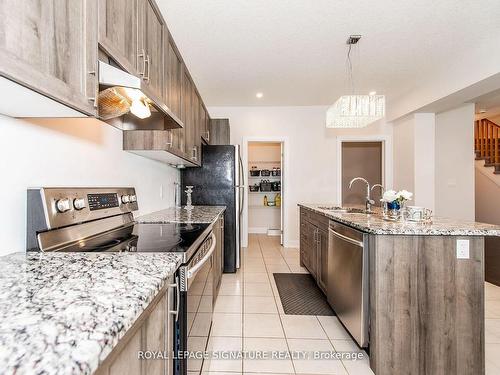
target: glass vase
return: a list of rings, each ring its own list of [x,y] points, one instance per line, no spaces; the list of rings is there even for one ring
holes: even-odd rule
[[[383,215],[384,219],[391,221],[398,221],[401,219],[402,215],[402,205],[401,203],[397,201],[392,201],[394,202],[384,202],[383,209]]]

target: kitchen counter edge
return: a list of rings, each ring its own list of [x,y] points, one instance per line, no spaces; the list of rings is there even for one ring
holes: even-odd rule
[[[489,224],[438,217],[433,217],[432,223],[394,222],[387,221],[383,219],[380,212],[368,215],[367,214],[353,213],[337,212],[321,209],[320,206],[336,206],[333,204],[317,204],[299,203],[298,206],[326,217],[332,220],[349,226],[367,233],[381,235],[412,235],[447,236],[500,236],[500,226]]]

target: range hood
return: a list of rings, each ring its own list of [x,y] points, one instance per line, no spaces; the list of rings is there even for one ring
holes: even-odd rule
[[[143,79],[137,77],[107,63],[99,60],[99,89],[98,102],[99,118],[104,121],[114,126],[123,130],[162,130],[179,128],[183,128],[183,123],[168,107],[157,95],[152,92]]]

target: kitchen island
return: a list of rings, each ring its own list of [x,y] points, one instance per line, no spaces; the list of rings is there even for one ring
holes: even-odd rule
[[[484,344],[484,236],[500,236],[500,227],[486,224],[433,217],[433,223],[386,222],[380,214],[351,213],[325,209],[329,205],[300,204],[301,214],[301,263],[304,255],[307,264],[326,285],[326,293],[330,296],[330,283],[336,275],[331,276],[332,267],[325,266],[336,249],[326,245],[328,257],[321,253],[324,227],[344,225],[360,232],[367,250],[366,268],[367,272],[366,288],[362,289],[367,302],[367,319],[369,330],[370,365],[375,374],[484,374],[485,363]],[[316,255],[312,251],[308,241],[311,236],[310,226],[315,228],[314,239],[318,245]],[[351,280],[346,280],[344,288],[349,288]],[[331,236],[325,240],[332,242]],[[316,262],[310,260],[314,255]]]
[[[158,301],[181,262],[181,255],[173,253],[142,254],[138,253],[49,253],[31,252],[11,254],[0,258],[0,373],[5,374],[93,374],[116,346],[122,346],[130,334],[156,303],[162,312],[166,308]],[[137,352],[134,358],[137,363]]]

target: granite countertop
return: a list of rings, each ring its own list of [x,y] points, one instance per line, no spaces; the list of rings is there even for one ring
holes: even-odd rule
[[[139,223],[199,223],[212,223],[225,211],[226,207],[224,206],[193,206],[193,210],[187,210],[183,207],[173,207],[137,217],[136,220]]]
[[[106,357],[151,302],[170,276],[176,271],[181,261],[181,256],[174,253],[139,254],[121,253],[106,254],[85,253],[15,253],[0,258],[0,374],[91,374]]]
[[[335,221],[339,222],[368,233],[384,235],[437,235],[460,236],[500,236],[500,226],[482,223],[458,220],[433,216],[432,223],[392,222],[384,220],[379,209],[373,214],[367,215],[368,214],[337,212],[321,209],[320,206],[339,206],[334,204],[307,204],[303,203],[298,206],[308,209],[325,216]]]

